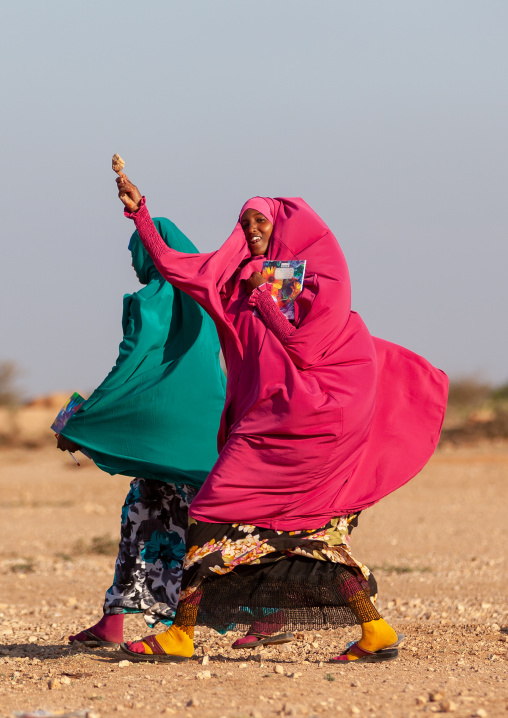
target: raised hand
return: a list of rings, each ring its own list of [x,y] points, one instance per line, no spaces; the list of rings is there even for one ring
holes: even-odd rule
[[[137,187],[131,183],[127,176],[122,173],[116,180],[118,188],[118,196],[129,212],[136,212],[139,208],[142,197]]]

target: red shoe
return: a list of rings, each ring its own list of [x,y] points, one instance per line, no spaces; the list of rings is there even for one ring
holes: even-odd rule
[[[360,647],[356,641],[342,654],[330,659],[330,662],[344,665],[367,662],[368,663],[379,662],[393,660],[397,658],[399,653],[397,648],[387,648],[374,652],[369,651]],[[348,655],[354,655],[358,658],[354,660],[349,660]]]

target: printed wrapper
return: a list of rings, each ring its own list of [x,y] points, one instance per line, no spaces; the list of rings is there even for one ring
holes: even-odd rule
[[[279,308],[288,320],[295,320],[294,300],[301,293],[303,286],[306,262],[305,260],[292,260],[288,261],[274,260],[265,260],[263,264],[262,274],[268,285],[271,295]]]

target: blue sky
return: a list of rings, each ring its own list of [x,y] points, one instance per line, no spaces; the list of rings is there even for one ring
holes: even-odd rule
[[[302,196],[325,219],[340,241],[350,267],[354,309],[360,312],[371,332],[421,353],[453,377],[476,375],[497,383],[508,381],[506,314],[508,304],[507,179],[508,95],[506,91],[508,4],[502,0],[349,1],[337,0],[164,0],[88,2],[17,0],[0,10],[2,239],[1,330],[0,360],[13,360],[22,370],[21,384],[28,396],[56,391],[92,390],[113,366],[121,336],[122,295],[138,288],[126,247],[133,225],[123,217],[109,161],[115,151],[126,159],[126,172],[145,194],[151,214],[171,217],[203,252],[218,248],[231,231],[242,202],[251,195]]]

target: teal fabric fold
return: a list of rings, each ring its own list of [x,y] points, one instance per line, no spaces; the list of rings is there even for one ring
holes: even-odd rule
[[[135,231],[129,244],[134,268],[141,282],[146,285],[139,291],[124,297],[122,324],[124,334],[115,366],[82,407],[68,422],[61,434],[87,450],[98,467],[108,473],[187,484],[199,488],[217,459],[217,433],[225,395],[225,378],[219,363],[219,342],[213,321],[195,301],[162,278]],[[153,220],[167,246],[181,252],[196,253],[197,249],[173,223],[163,217]]]

